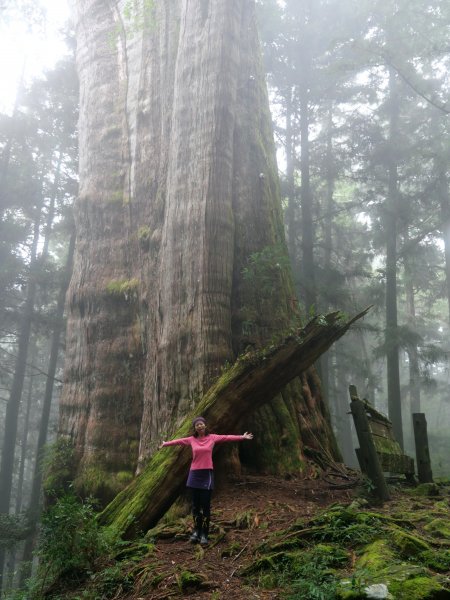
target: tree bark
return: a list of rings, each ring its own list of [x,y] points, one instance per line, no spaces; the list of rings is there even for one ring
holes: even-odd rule
[[[233,431],[245,416],[266,403],[284,388],[288,382],[307,370],[330,345],[344,334],[353,322],[366,314],[367,310],[348,321],[343,321],[338,313],[317,317],[304,328],[278,345],[244,355],[211,387],[191,414],[186,417],[175,437],[186,437],[192,429],[192,418],[197,414],[204,415],[211,430]],[[169,449],[162,449],[153,456],[143,473],[115,498],[100,515],[100,521],[104,524],[110,524],[126,537],[140,530],[149,530],[167,510],[176,498],[184,481],[188,466],[191,459],[190,450],[182,447],[174,447]]]

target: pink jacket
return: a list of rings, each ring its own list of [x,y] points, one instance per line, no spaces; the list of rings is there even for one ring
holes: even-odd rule
[[[224,435],[210,434],[203,437],[196,437],[192,436],[185,438],[174,439],[163,443],[163,446],[180,445],[187,446],[191,445],[193,457],[190,469],[192,470],[203,469],[213,469],[212,452],[216,443],[240,441],[245,439],[243,435]]]

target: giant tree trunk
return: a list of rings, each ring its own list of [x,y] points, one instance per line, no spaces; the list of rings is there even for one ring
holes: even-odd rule
[[[223,367],[247,347],[260,344],[299,321],[286,253],[271,125],[252,0],[156,0],[139,4],[121,0],[115,5],[103,0],[77,0],[78,65],[81,89],[80,138],[80,195],[76,206],[77,244],[73,279],[68,293],[69,307],[65,385],[61,400],[60,433],[73,439],[78,456],[77,488],[110,499],[147,461],[163,437],[171,435]],[[259,435],[255,453],[246,458],[265,469],[282,472],[301,466],[303,443],[320,444],[334,453],[334,439],[324,412],[319,385],[313,371],[288,386],[246,425]]]

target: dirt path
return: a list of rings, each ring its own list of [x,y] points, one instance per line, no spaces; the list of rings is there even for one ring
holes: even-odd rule
[[[209,546],[205,548],[188,543],[191,522],[189,517],[178,523],[176,532],[169,527],[165,533],[168,537],[156,540],[156,554],[142,563],[142,586],[135,586],[133,594],[121,597],[128,600],[162,600],[168,598],[179,598],[195,594],[195,598],[201,600],[244,600],[253,599],[266,600],[280,598],[280,592],[249,586],[239,574],[239,569],[253,558],[255,548],[276,530],[284,529],[300,518],[307,519],[324,507],[337,502],[345,504],[351,502],[351,491],[335,488],[321,479],[293,479],[287,480],[269,476],[248,476],[238,480],[231,481],[214,495],[211,533]],[[201,580],[189,585],[189,573]],[[151,577],[145,568],[146,564],[151,570]]]

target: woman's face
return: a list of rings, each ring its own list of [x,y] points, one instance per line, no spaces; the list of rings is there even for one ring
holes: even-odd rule
[[[195,425],[195,431],[200,435],[204,434],[205,433],[206,425],[203,421],[197,421]]]

